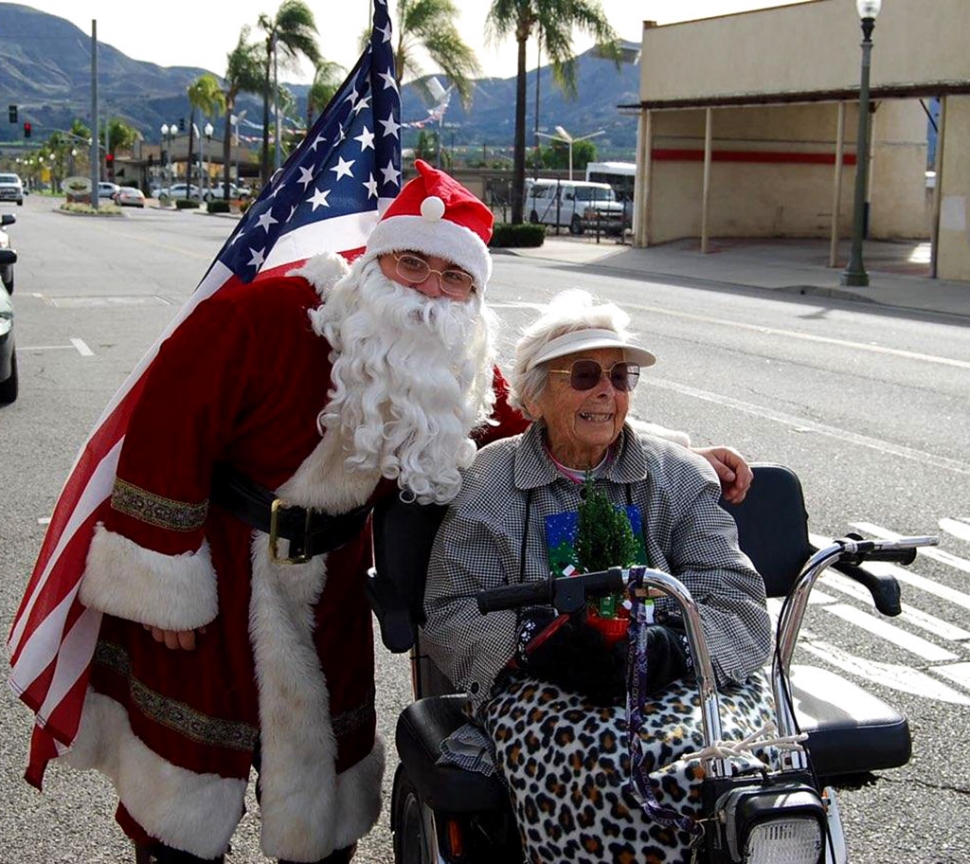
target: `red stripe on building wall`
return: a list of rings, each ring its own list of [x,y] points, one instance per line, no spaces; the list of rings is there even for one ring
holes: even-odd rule
[[[750,151],[712,150],[712,162],[730,162],[776,164],[784,163],[791,164],[835,164],[835,154],[831,153],[787,151]],[[652,152],[652,158],[657,161],[704,161],[704,151],[691,149],[655,148]],[[853,165],[857,162],[854,153],[845,153],[843,157],[843,165]]]

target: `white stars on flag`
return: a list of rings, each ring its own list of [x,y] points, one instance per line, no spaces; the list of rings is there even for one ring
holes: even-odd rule
[[[361,150],[362,152],[367,149],[374,149],[374,140],[375,136],[374,133],[369,131],[366,125],[365,125],[360,136],[355,136],[353,140],[359,141],[361,144]]]
[[[401,125],[396,122],[392,111],[386,120],[378,120],[384,128],[383,137],[390,135],[393,135],[396,139],[398,136],[398,131]]]
[[[299,169],[301,175],[298,181],[303,185],[305,191],[307,187],[313,180],[314,176],[314,172],[310,169],[300,166]]]
[[[278,220],[273,217],[270,210],[267,210],[258,217],[256,227],[261,227],[269,234],[271,225],[278,223]]]
[[[370,173],[367,181],[361,184],[368,190],[368,199],[378,197],[378,183],[374,178],[373,173]]]
[[[318,206],[331,207],[327,200],[331,190],[321,190],[315,188],[314,193],[312,196],[306,199],[307,202],[311,203],[313,212],[315,212]]]
[[[383,175],[383,182],[386,184],[390,184],[397,185],[401,172],[395,168],[393,161],[389,161],[387,167],[380,169]]]
[[[346,160],[342,157],[338,157],[338,165],[328,169],[336,173],[336,180],[338,181],[345,176],[353,177],[353,173],[351,169],[356,160]]]
[[[400,92],[396,81],[393,75],[389,72],[383,72],[378,75],[384,82],[384,89],[394,88],[395,92]]]

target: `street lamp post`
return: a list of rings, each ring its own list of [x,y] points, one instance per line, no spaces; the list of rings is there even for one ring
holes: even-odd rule
[[[863,31],[859,109],[859,118],[857,142],[855,187],[850,258],[839,282],[844,286],[865,287],[869,285],[869,278],[863,262],[863,244],[865,229],[865,206],[869,153],[870,111],[870,60],[872,44],[871,36],[881,7],[881,0],[855,0]]]
[[[172,170],[173,162],[171,150],[177,130],[176,124],[163,124],[160,130],[166,146],[164,173],[170,185],[173,181],[173,172]]]
[[[211,123],[207,121],[203,129],[205,145],[208,145],[209,153],[209,159],[211,162],[211,139],[214,129]],[[204,170],[201,194],[204,198],[205,193],[209,186],[209,165],[205,159],[205,155],[203,152],[203,160]]]
[[[548,133],[536,132],[537,135],[566,143],[568,146],[568,180],[573,181],[573,144],[585,140],[604,134],[606,130],[602,130],[582,136],[574,137],[569,134],[560,124],[555,127],[556,136]]]

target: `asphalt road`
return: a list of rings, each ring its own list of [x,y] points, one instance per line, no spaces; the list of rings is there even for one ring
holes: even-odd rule
[[[715,291],[646,282],[603,269],[566,267],[499,254],[488,299],[502,319],[501,347],[507,358],[518,328],[558,289],[578,285],[620,302],[660,362],[642,376],[633,407],[637,415],[692,432],[695,443],[731,443],[753,460],[780,462],[795,468],[804,482],[811,530],[822,538],[841,535],[855,525],[868,533],[940,533],[940,552],[921,554],[902,590],[907,609],[901,619],[883,620],[836,580],[824,580],[804,628],[810,633],[797,658],[840,671],[908,714],[914,734],[914,756],[907,767],[881,773],[875,784],[840,795],[852,862],[946,864],[970,861],[970,783],[961,763],[970,743],[970,321],[880,310],[877,306],[740,291]],[[22,396],[14,405],[0,408],[0,487],[5,518],[0,529],[0,623],[8,630],[58,493],[81,443],[109,399],[193,289],[234,224],[228,220],[183,212],[133,211],[118,219],[85,219],[54,214],[52,200],[30,196],[9,233],[19,253],[15,307]],[[43,796],[20,781],[29,728],[28,713],[4,687],[0,703],[0,761],[6,801],[0,815],[0,862],[127,862],[128,848],[113,820],[114,796],[102,778],[51,768]],[[379,654],[379,714],[382,735],[392,743],[395,718],[411,693],[407,661],[381,650]],[[253,803],[233,841],[232,862],[264,862],[258,851],[258,812]],[[361,844],[358,861],[392,862],[386,814],[378,828]]]

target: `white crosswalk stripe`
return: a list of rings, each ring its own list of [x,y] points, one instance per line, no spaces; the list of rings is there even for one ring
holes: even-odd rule
[[[932,547],[925,547],[918,550],[918,554],[948,565],[964,572],[970,573],[970,560],[961,558],[944,550]],[[876,537],[887,539],[897,539],[902,535],[868,522],[858,522],[851,525],[857,529],[872,534]]]
[[[799,642],[799,649],[842,671],[872,683],[931,700],[970,706],[970,630],[964,610],[970,610],[970,594],[943,584],[914,571],[920,564],[918,559],[910,568],[884,562],[867,563],[864,568],[874,573],[892,575],[901,583],[906,602],[901,604],[902,614],[894,618],[883,618],[874,611],[872,599],[867,589],[847,576],[830,569],[824,574],[810,598],[811,605],[825,611],[814,614],[813,624],[826,630],[825,622],[830,615],[873,636],[872,649],[859,656],[840,647],[831,640],[803,628]],[[970,561],[944,549],[929,547],[918,550],[920,556],[970,574]],[[958,542],[970,536],[970,520],[961,519],[940,519],[940,529]],[[929,595],[955,607],[952,620],[922,610],[918,605],[923,595]],[[870,536],[895,540],[904,535],[870,522],[855,522],[851,527]],[[913,656],[912,663],[889,663],[868,658],[880,656],[885,642]],[[817,547],[827,546],[832,539],[811,533],[810,540]],[[776,619],[781,601],[770,601],[769,610]]]

